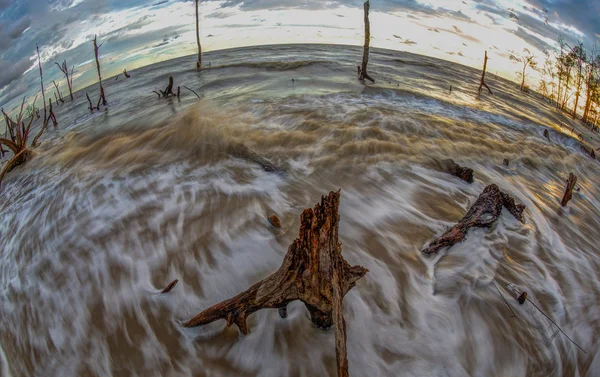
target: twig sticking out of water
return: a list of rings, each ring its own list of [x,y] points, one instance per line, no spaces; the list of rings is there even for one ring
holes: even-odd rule
[[[536,305],[533,301],[528,298],[525,299],[529,302],[543,315],[553,324],[554,324],[557,328],[570,342],[576,346],[583,352],[586,354],[588,353],[580,346],[567,335],[553,320]]]
[[[494,286],[495,286],[499,294],[500,294],[506,305],[509,309],[511,312],[513,317],[516,318],[518,317],[516,315],[509,304],[503,295],[495,282],[494,281]]]
[[[178,282],[178,279],[173,280],[168,286],[161,291],[162,294],[167,293],[171,291],[175,286]]]
[[[185,86],[183,86],[183,88],[188,90],[192,92],[200,99],[202,98],[193,90]]]

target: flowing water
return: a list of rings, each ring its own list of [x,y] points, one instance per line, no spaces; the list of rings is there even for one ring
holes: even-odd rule
[[[600,245],[600,166],[583,149],[598,146],[598,137],[536,96],[521,94],[515,84],[490,75],[486,80],[496,95],[477,97],[479,71],[435,59],[400,52],[372,49],[370,71],[378,83],[363,85],[355,77],[362,50],[349,46],[297,45],[245,48],[204,54],[212,67],[197,73],[193,55],[131,71],[132,78],[105,79],[108,108],[90,114],[83,90],[57,109],[58,127],[49,129],[31,160],[5,177],[0,196],[0,376],[332,376],[336,374],[334,334],[314,327],[302,302],[290,304],[287,319],[280,319],[276,310],[263,310],[248,317],[250,335],[242,336],[221,321],[196,329],[184,329],[180,323],[213,304],[234,295],[275,271],[298,231],[300,213],[330,191],[342,189],[339,231],[345,259],[370,271],[344,299],[351,376],[600,376]],[[420,250],[463,216],[484,187],[492,182],[527,206],[523,225],[505,211],[491,229],[473,229],[464,241],[434,257],[422,257]],[[588,354],[576,348],[527,302],[521,307],[503,286],[509,282],[526,291]],[[475,169],[475,183],[469,184],[438,170],[436,160],[447,158]],[[202,95],[201,99],[182,87],[182,97],[159,100],[152,90],[166,87],[169,76]],[[569,171],[579,176],[578,189],[567,208],[559,204]],[[279,168],[278,172],[264,171],[250,150]],[[266,219],[271,213],[279,215],[283,227],[274,230]],[[162,295],[159,291],[175,278],[181,280],[171,293]],[[513,318],[497,288],[505,297],[518,318]],[[97,99],[97,85],[85,90]],[[550,141],[543,137],[544,128],[550,130]]]

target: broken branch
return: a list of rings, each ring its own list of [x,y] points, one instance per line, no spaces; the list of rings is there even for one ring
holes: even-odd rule
[[[568,178],[567,183],[563,197],[561,201],[561,206],[565,207],[572,198],[572,192],[577,182],[577,177],[572,173],[570,173]]]

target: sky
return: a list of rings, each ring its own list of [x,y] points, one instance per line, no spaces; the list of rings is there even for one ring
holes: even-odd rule
[[[13,109],[24,96],[33,96],[39,90],[39,76],[36,44],[39,45],[45,84],[47,88],[56,80],[63,93],[68,92],[64,76],[55,64],[66,59],[69,66],[75,66],[74,91],[97,81],[92,42],[94,35],[98,36],[103,77],[107,78],[128,70],[177,57],[196,53],[195,32],[195,4],[189,0],[0,0],[0,106]],[[435,57],[478,68],[482,65],[483,51],[487,50],[490,57],[489,71],[516,81],[517,63],[509,59],[510,51],[520,52],[526,47],[543,61],[543,52],[555,50],[560,34],[570,43],[581,41],[589,48],[600,43],[600,0],[595,0],[372,0],[371,5],[371,46],[411,52]],[[288,43],[328,43],[362,45],[364,36],[362,0],[221,0],[200,2],[200,34],[203,51],[254,45]]]

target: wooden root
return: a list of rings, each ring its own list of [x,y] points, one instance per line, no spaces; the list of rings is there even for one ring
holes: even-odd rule
[[[0,183],[1,183],[5,175],[6,174],[11,171],[17,166],[22,164],[25,163],[31,154],[31,151],[27,149],[24,149],[18,153],[10,160],[7,163],[0,174]]]
[[[338,211],[340,191],[322,197],[321,202],[314,207],[304,210],[301,216],[301,224],[298,238],[290,245],[281,266],[276,272],[236,296],[211,307],[184,323],[184,327],[193,327],[207,324],[220,319],[225,319],[228,327],[235,323],[243,334],[248,334],[247,317],[258,310],[269,308],[278,309],[282,318],[287,315],[286,307],[288,303],[297,300],[304,302],[310,314],[312,322],[319,327],[327,328],[335,324],[336,353],[338,369],[338,376],[348,376],[345,323],[342,310],[342,300],[345,295],[368,271],[360,266],[350,266],[341,255],[342,247],[338,240],[338,228],[339,218]]]
[[[567,183],[563,197],[561,201],[561,206],[565,207],[572,198],[572,192],[577,182],[577,177],[572,173],[570,173],[568,178]]]
[[[435,254],[444,247],[450,247],[464,239],[469,231],[472,227],[490,227],[493,222],[500,216],[502,208],[505,207],[514,217],[523,223],[523,212],[526,207],[522,204],[517,204],[515,200],[507,194],[501,192],[497,185],[492,184],[487,186],[467,213],[459,222],[427,246],[421,253],[429,255]]]

